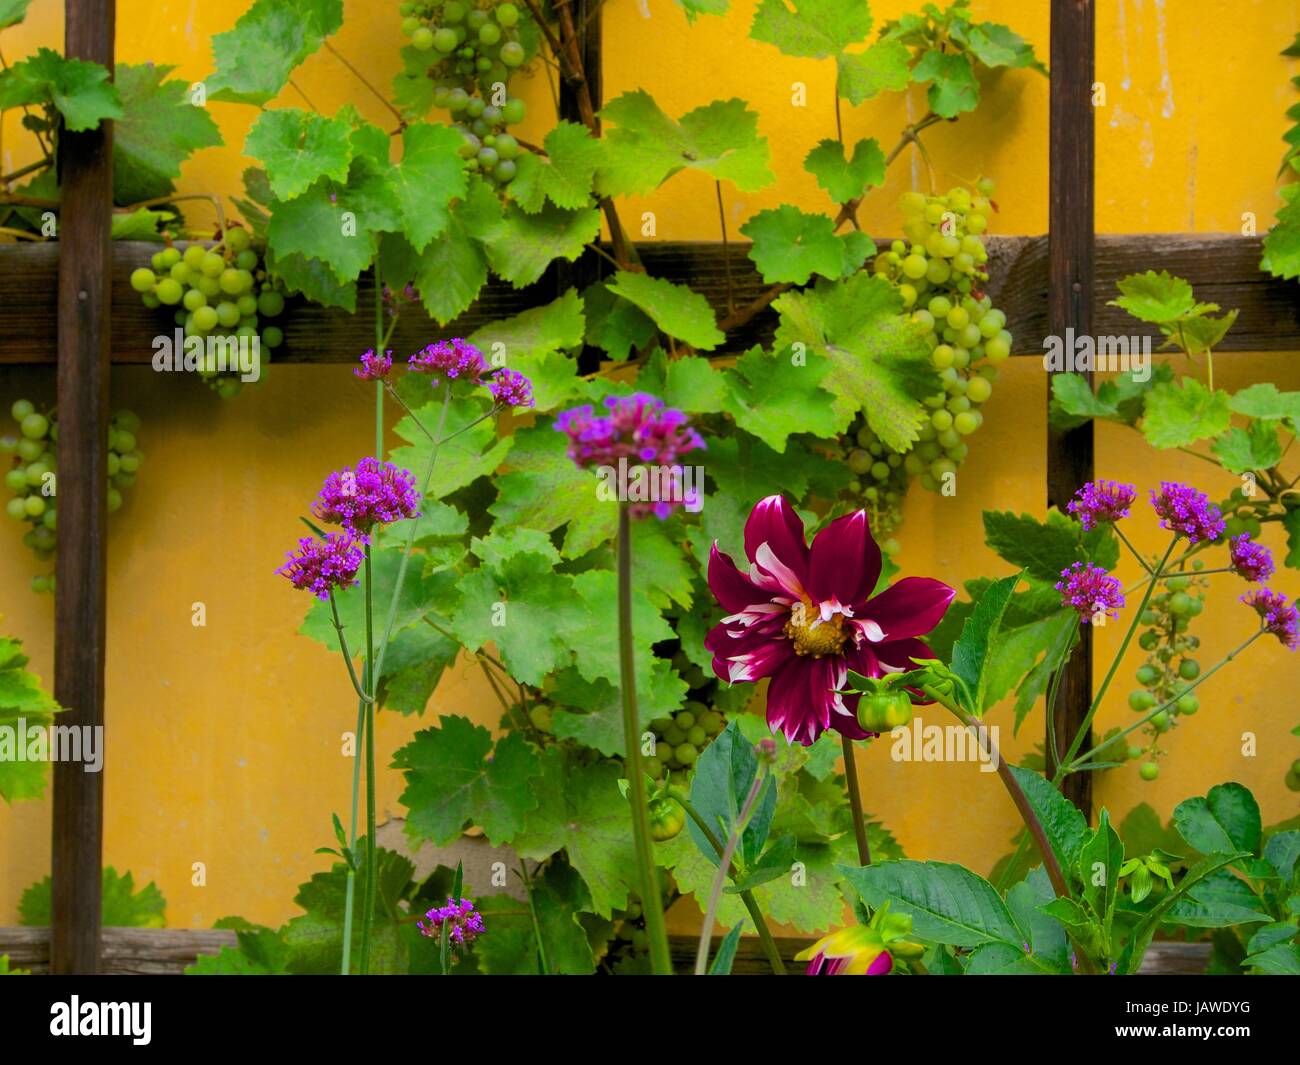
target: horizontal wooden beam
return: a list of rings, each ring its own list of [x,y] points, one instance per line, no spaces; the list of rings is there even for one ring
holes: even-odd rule
[[[1218,234],[1099,235],[1096,242],[1096,301],[1093,327],[1099,335],[1158,335],[1107,302],[1117,296],[1117,279],[1149,269],[1167,270],[1190,281],[1198,299],[1241,312],[1220,351],[1300,350],[1300,283],[1274,280],[1259,270],[1260,239]],[[0,364],[51,364],[55,361],[58,243],[0,245],[0,290],[6,294],[6,314],[0,317]],[[1006,313],[1017,354],[1035,355],[1048,332],[1048,246],[1046,237],[990,237],[989,294]],[[276,362],[351,362],[373,342],[373,290],[363,284],[356,314],[293,300],[281,320],[287,343],[272,356]],[[169,335],[174,327],[165,310],[149,311],[129,287],[130,270],[147,263],[157,244],[117,242],[113,274],[113,362],[149,363],[155,336]],[[438,337],[469,334],[481,326],[555,298],[553,288],[544,282],[519,291],[499,282],[488,285],[474,305],[457,320],[441,328],[415,306],[402,314],[392,347],[403,356]],[[727,268],[721,243],[656,242],[639,245],[642,262],[651,274],[690,284],[709,299],[721,317],[727,311]],[[730,244],[733,305],[745,306],[767,288],[747,258],[747,243]],[[736,351],[770,338],[775,316],[769,309],[730,335],[727,347]]]
[[[223,947],[237,947],[237,937],[234,931],[105,927],[102,936],[102,971],[108,974],[129,975],[180,974],[201,955],[218,954]],[[40,974],[48,972],[50,931],[47,927],[0,927],[0,955],[8,954],[11,966]],[[1211,949],[1210,943],[1152,942],[1144,959],[1140,974],[1203,974]],[[770,967],[758,941],[752,937],[741,938],[732,972],[737,975],[769,975]],[[676,970],[687,974],[693,969],[698,939],[690,936],[670,935],[670,950]],[[777,948],[790,973],[803,972],[804,963],[795,962],[793,956],[811,944],[814,940],[795,937],[776,937]],[[722,938],[715,938],[711,957],[716,954]]]

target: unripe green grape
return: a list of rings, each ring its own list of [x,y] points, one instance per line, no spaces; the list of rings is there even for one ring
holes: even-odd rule
[[[515,178],[517,171],[517,164],[512,160],[502,160],[493,168],[492,175],[497,182],[503,184],[507,183]]]
[[[520,15],[517,7],[512,3],[507,2],[497,6],[494,13],[496,20],[501,26],[507,27],[513,27],[518,23]]]
[[[33,411],[25,415],[20,422],[20,431],[23,437],[35,441],[43,440],[49,431],[50,423],[45,416]]]
[[[39,495],[28,495],[23,502],[26,516],[30,518],[38,518],[43,514],[46,508],[46,503],[44,498]]]
[[[508,98],[502,108],[503,119],[510,125],[515,125],[523,121],[527,112],[526,104],[522,99],[514,98]]]
[[[1139,768],[1139,774],[1142,780],[1149,782],[1153,781],[1159,776],[1159,767],[1157,763],[1153,762],[1145,762]]]
[[[949,235],[940,237],[938,244],[938,254],[944,258],[951,259],[958,254],[960,247],[960,242],[956,237]]]
[[[848,467],[853,474],[861,476],[867,473],[873,465],[871,455],[866,450],[856,449],[849,453],[847,461]]]
[[[468,104],[470,99],[469,95],[463,88],[457,87],[452,89],[449,95],[448,110],[455,114],[464,111]]]
[[[225,328],[231,328],[239,322],[241,315],[238,307],[235,303],[228,301],[222,301],[213,309],[214,317],[214,324],[218,323]],[[213,326],[209,326],[203,331],[209,331]]]
[[[1149,724],[1158,732],[1165,732],[1170,728],[1172,723],[1168,711],[1162,710],[1151,717]]]
[[[930,419],[932,426],[940,433],[951,429],[953,422],[953,416],[947,409],[941,409],[933,412]]]
[[[490,46],[497,44],[501,39],[501,30],[499,26],[491,22],[487,22],[478,29],[477,34],[478,39],[483,45]]]
[[[525,53],[522,45],[514,41],[509,41],[501,45],[499,55],[501,62],[506,66],[512,68],[520,66],[524,61]]]
[[[941,319],[946,317],[952,309],[952,302],[946,297],[938,294],[929,301],[927,308],[936,320]]]
[[[973,377],[968,381],[967,390],[967,396],[974,404],[981,404],[987,401],[991,396],[992,386],[988,380],[982,377]]]
[[[134,270],[130,276],[131,287],[137,292],[142,293],[150,291],[155,285],[157,278],[153,271],[148,268],[142,267]]]
[[[457,24],[461,22],[465,19],[467,11],[466,5],[459,0],[449,0],[443,7],[441,16],[443,21],[448,24]]]
[[[419,19],[409,16],[402,19],[400,28],[403,35],[409,37],[422,25]]]
[[[198,270],[208,254],[208,250],[204,245],[197,243],[192,243],[187,246],[177,262],[181,262],[194,269]]]
[[[889,467],[885,462],[877,461],[871,467],[870,473],[873,478],[878,481],[883,481],[887,479],[889,475]]]
[[[987,227],[987,220],[985,216],[981,214],[972,212],[966,216],[966,227],[969,234],[978,235],[984,233]]]
[[[1200,705],[1199,700],[1194,694],[1189,693],[1180,697],[1175,704],[1175,709],[1180,715],[1189,716],[1194,715],[1198,710]]]
[[[932,363],[938,369],[942,370],[953,366],[955,359],[954,350],[950,345],[942,344],[934,348],[931,354]]]
[[[1195,659],[1185,658],[1180,663],[1178,669],[1179,676],[1186,680],[1194,680],[1200,675],[1201,669],[1199,664]]]
[[[257,253],[249,249],[245,249],[237,254],[235,258],[235,265],[239,268],[250,272],[258,266],[259,259]]]
[[[267,317],[276,317],[284,310],[284,298],[279,292],[272,290],[262,292],[257,298],[257,309],[260,314]]]
[[[168,277],[184,285],[191,284],[199,275],[192,269],[183,262],[179,262],[170,267],[168,273]]]
[[[934,284],[941,284],[947,281],[951,275],[951,268],[948,263],[940,259],[931,259],[928,263],[925,276],[928,281]]]
[[[1008,343],[998,336],[987,340],[985,347],[985,353],[988,359],[995,364],[1005,361],[1010,355],[1010,347]]]
[[[437,35],[426,26],[420,25],[411,35],[411,45],[419,51],[428,51],[436,46]],[[444,30],[439,30],[439,34],[448,32]]]
[[[18,493],[26,492],[27,485],[25,470],[17,467],[6,472],[5,477],[5,482],[6,486],[11,492]]]
[[[964,330],[968,325],[970,321],[970,313],[963,307],[958,306],[950,308],[945,317],[948,326],[956,330]]]
[[[1153,685],[1160,678],[1160,669],[1148,663],[1139,667],[1135,675],[1139,683],[1145,686]]]
[[[257,297],[251,293],[246,293],[237,298],[235,305],[237,311],[240,316],[254,316],[257,312]]]
[[[218,313],[216,309],[205,305],[193,312],[191,323],[194,330],[201,333],[209,333],[218,323]]]
[[[44,450],[43,444],[39,441],[23,438],[18,441],[16,449],[18,456],[25,461],[30,462],[38,459]]]
[[[274,348],[280,346],[283,341],[283,332],[278,326],[268,325],[261,331],[261,339],[263,344],[269,348]]]
[[[471,118],[477,118],[482,115],[486,107],[486,102],[479,96],[470,97],[464,109],[466,114]]]

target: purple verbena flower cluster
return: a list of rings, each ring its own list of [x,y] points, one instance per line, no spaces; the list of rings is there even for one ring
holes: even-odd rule
[[[428,345],[411,356],[408,361],[408,367],[413,372],[434,374],[452,380],[467,380],[477,385],[488,368],[481,353],[472,343],[460,338],[454,338]],[[438,377],[432,382],[435,387],[441,382]]]
[[[295,588],[309,590],[320,599],[327,600],[332,591],[341,590],[357,583],[356,574],[363,560],[363,553],[353,536],[346,532],[331,532],[322,539],[307,537],[300,539],[298,551],[286,553],[287,562],[274,572],[288,578]]]
[[[354,375],[362,380],[382,380],[387,378],[392,366],[392,352],[389,350],[378,356],[373,349],[368,349],[360,358],[360,366],[353,371]]]
[[[1261,618],[1264,631],[1276,636],[1281,643],[1290,650],[1295,651],[1300,643],[1300,615],[1285,595],[1261,587],[1241,597],[1242,601],[1254,608]]]
[[[673,465],[681,454],[706,446],[701,437],[689,424],[684,412],[666,406],[662,400],[646,393],[634,393],[627,396],[609,396],[603,401],[608,413],[599,416],[590,404],[565,411],[555,419],[554,428],[570,438],[568,456],[580,467],[615,466],[621,457],[633,465]]]
[[[517,371],[504,368],[496,371],[488,380],[488,389],[495,403],[502,407],[533,407],[532,383],[529,378]]]
[[[1247,581],[1262,582],[1268,579],[1275,571],[1275,565],[1271,553],[1267,547],[1252,540],[1247,532],[1229,540],[1231,563],[1233,569]]]
[[[449,942],[456,946],[466,946],[485,930],[483,916],[475,910],[473,902],[467,899],[455,900],[449,897],[445,906],[433,908],[426,912],[424,919],[417,922],[417,927],[423,936],[441,939],[443,927],[447,925]]]
[[[392,464],[367,455],[354,467],[329,474],[313,507],[313,513],[323,521],[340,526],[364,542],[373,526],[419,516],[420,494],[413,473]]]
[[[1078,490],[1072,500],[1067,506],[1067,511],[1077,517],[1085,531],[1090,530],[1101,524],[1112,523],[1128,515],[1137,493],[1134,486],[1114,481],[1097,480],[1088,483]]]
[[[1161,482],[1161,491],[1151,490],[1151,503],[1160,519],[1160,526],[1186,538],[1192,544],[1219,539],[1225,529],[1225,523],[1218,507],[1210,502],[1207,496],[1189,486],[1173,482]]]
[[[1061,579],[1054,587],[1062,593],[1063,605],[1072,607],[1078,612],[1083,623],[1091,624],[1094,616],[1100,612],[1117,619],[1119,609],[1126,605],[1121,582],[1101,567],[1083,562],[1076,562],[1061,572]]]

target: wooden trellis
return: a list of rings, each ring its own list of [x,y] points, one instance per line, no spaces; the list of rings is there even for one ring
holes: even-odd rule
[[[109,242],[112,123],[98,132],[61,135],[62,228],[59,243],[0,247],[0,279],[10,304],[0,322],[0,363],[58,365],[60,511],[78,519],[59,523],[54,692],[75,725],[103,724],[105,644],[106,425],[109,364],[149,363],[159,321],[128,286],[129,271],[147,261],[153,245]],[[1149,331],[1101,301],[1114,294],[1116,279],[1155,265],[1188,278],[1200,297],[1241,311],[1221,351],[1300,350],[1300,290],[1259,272],[1260,241],[1233,235],[1146,235],[1094,237],[1092,89],[1095,51],[1094,0],[1051,0],[1049,234],[1045,237],[990,237],[990,294],[1004,310],[1024,356],[1040,356],[1031,340],[1073,329],[1127,335]],[[103,777],[60,763],[54,770],[53,925],[49,948],[49,971],[91,973],[101,968],[100,896]],[[286,346],[275,357],[284,362],[349,362],[372,342],[373,290],[363,285],[356,314],[294,303],[285,321]],[[464,334],[487,322],[551,301],[556,291],[595,280],[604,266],[589,252],[573,264],[559,263],[539,283],[522,291],[494,282],[448,331]],[[720,243],[640,244],[638,254],[651,274],[692,284],[724,312],[728,282]],[[115,0],[66,0],[66,55],[113,65]],[[1046,501],[1061,506],[1094,471],[1091,426],[1062,434],[1048,433]],[[1072,737],[1091,700],[1091,672],[1087,654],[1076,654],[1065,672],[1057,714],[1057,735]],[[591,102],[601,104],[599,2],[560,0],[573,6]],[[743,245],[733,245],[729,259],[733,297],[741,305],[766,288],[743,253]],[[423,344],[436,326],[416,311],[402,315],[393,343],[398,350]],[[731,335],[743,347],[770,336],[775,319],[769,310]],[[1089,810],[1091,773],[1068,777],[1065,791],[1082,809]],[[577,116],[575,85],[561,85],[561,112]]]

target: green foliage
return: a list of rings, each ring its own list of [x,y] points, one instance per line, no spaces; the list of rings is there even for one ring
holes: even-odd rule
[[[0,637],[0,796],[8,803],[23,799],[43,797],[47,772],[46,761],[28,760],[17,749],[5,750],[6,746],[16,748],[22,722],[28,730],[43,729],[54,721],[54,714],[61,709],[42,685],[40,678],[26,669],[29,659],[23,654],[21,641],[7,637]]]
[[[165,901],[160,891],[152,882],[136,890],[131,872],[119,875],[112,866],[103,868],[101,903],[101,923],[107,927],[139,927],[160,928],[165,926]],[[47,876],[24,891],[19,902],[20,924],[27,926],[47,926],[51,924],[52,902],[52,879]]]
[[[66,129],[76,132],[97,128],[101,120],[122,118],[123,110],[119,91],[109,80],[108,71],[99,64],[83,60],[66,58],[47,48],[41,48],[30,58],[17,62],[0,73],[0,110],[24,106],[52,106],[62,117]]]
[[[120,98],[122,113],[115,119],[113,137],[114,161],[114,198],[117,203],[130,204],[161,197],[174,191],[174,180],[180,176],[182,163],[197,150],[223,143],[215,121],[206,109],[192,104],[186,81],[166,78],[176,68],[166,65],[118,63],[113,80]],[[114,234],[114,239],[131,239],[125,235]]]
[[[285,88],[294,69],[341,27],[343,14],[343,0],[258,0],[239,18],[233,29],[214,36],[212,46],[216,69],[207,82],[208,98],[212,100],[244,103],[259,106],[266,104]]]

